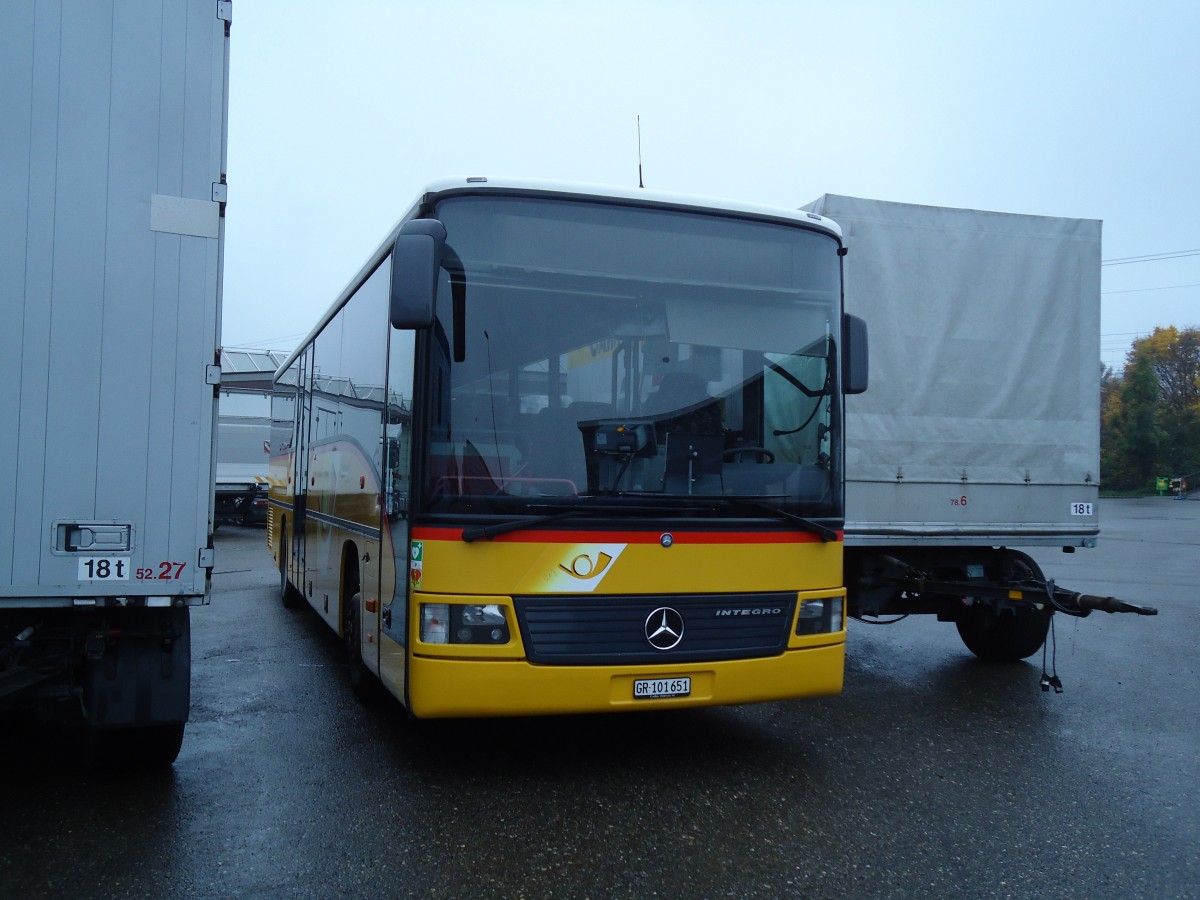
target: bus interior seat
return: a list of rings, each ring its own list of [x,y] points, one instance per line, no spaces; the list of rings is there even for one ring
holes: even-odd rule
[[[574,484],[577,490],[587,483],[585,459],[590,440],[588,432],[594,432],[594,427],[580,427],[580,423],[610,417],[613,407],[607,403],[587,401],[576,401],[565,407],[545,407],[534,416],[531,429],[531,469],[536,475],[567,480]]]

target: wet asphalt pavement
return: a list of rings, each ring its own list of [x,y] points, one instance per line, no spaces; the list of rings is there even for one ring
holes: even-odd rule
[[[0,810],[0,897],[31,897],[1200,897],[1200,667],[1196,644],[1200,629],[1200,501],[1104,501],[1100,549],[1070,554],[1035,552],[1047,574],[1069,588],[1160,607],[1158,618],[1094,614],[1085,621],[1056,616],[1056,665],[1066,693],[1040,692],[1041,661],[987,665],[968,655],[952,626],[918,616],[889,627],[851,623],[845,693],[839,697],[680,713],[412,724],[390,700],[364,706],[344,682],[339,644],[313,613],[282,609],[262,529],[221,529],[211,606],[193,610],[193,710],[181,755],[171,771],[145,775],[80,771],[43,735],[11,731],[0,742],[5,781]]]

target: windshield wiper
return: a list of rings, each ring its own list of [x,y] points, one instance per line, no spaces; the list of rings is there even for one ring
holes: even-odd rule
[[[770,505],[764,502],[750,498],[746,498],[738,501],[762,510],[782,519],[792,522],[805,531],[815,534],[821,538],[822,542],[829,542],[837,540],[837,531],[813,520],[802,517]]]
[[[491,524],[464,528],[461,537],[463,541],[469,543],[481,539],[490,539],[499,535],[555,521],[577,515],[585,515],[598,511],[611,511],[622,509],[611,505],[602,506],[587,502],[580,505],[541,515],[533,515]]]
[[[580,508],[576,507],[554,513],[536,516],[529,516],[493,524],[464,528],[461,535],[463,541],[469,543],[481,539],[490,539],[499,535],[550,522],[579,514],[588,512],[587,508]]]
[[[609,513],[628,514],[635,511],[642,513],[669,513],[677,511],[677,507],[664,505],[663,495],[652,495],[650,503],[638,503],[634,498],[624,497],[625,503],[601,503],[589,501],[573,507],[542,515],[533,515],[491,524],[464,528],[460,538],[468,543],[481,539],[489,539],[504,534],[579,515],[590,515],[594,513]],[[609,499],[608,495],[595,495],[599,498]]]
[[[497,536],[579,515],[589,515],[597,512],[620,513],[656,511],[663,511],[662,501],[668,497],[656,496],[654,505],[642,506],[614,505],[610,504],[598,505],[587,504],[542,515],[526,516],[492,524],[464,528],[460,536],[464,542],[469,543],[482,539],[491,539]],[[750,498],[739,498],[736,503],[743,503],[795,524],[805,531],[819,536],[824,543],[837,540],[837,531],[815,521],[788,512],[761,501]],[[736,502],[719,498],[702,498],[707,501],[717,500],[719,505],[728,508],[734,506]],[[670,496],[672,500],[692,500],[700,498]]]

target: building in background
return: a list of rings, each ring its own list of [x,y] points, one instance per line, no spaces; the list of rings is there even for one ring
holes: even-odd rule
[[[265,525],[267,520],[267,480],[269,465],[270,409],[271,381],[273,374],[287,354],[282,351],[246,349],[223,349],[221,356],[221,383],[218,411],[217,457],[215,487],[214,524]]]

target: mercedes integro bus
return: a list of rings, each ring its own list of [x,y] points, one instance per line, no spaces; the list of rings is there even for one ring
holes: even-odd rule
[[[841,237],[837,225],[818,215],[632,190],[472,178],[430,185],[274,376],[269,540],[285,605],[309,604],[346,641],[351,682],[362,690],[381,683],[417,717],[520,715],[729,704],[831,694],[841,690],[844,662],[842,396],[866,387],[866,325],[841,311]]]

